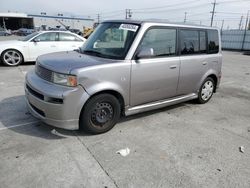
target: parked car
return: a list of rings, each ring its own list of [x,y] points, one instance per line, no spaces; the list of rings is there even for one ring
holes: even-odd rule
[[[27,36],[35,32],[35,30],[33,29],[21,28],[17,30],[12,33],[19,36]]]
[[[106,132],[112,128],[123,114],[130,115],[167,106],[190,100],[196,99],[200,103],[205,103],[209,101],[219,85],[221,76],[222,56],[221,49],[220,30],[213,28],[145,21],[126,21],[108,21],[101,23],[79,51],[57,53],[41,56],[37,60],[35,70],[30,71],[26,76],[26,81],[25,85],[27,105],[31,113],[46,123],[58,127],[68,129],[83,129],[95,134]]]
[[[0,28],[0,36],[7,36],[11,35],[11,32],[9,30],[3,29]]]
[[[10,66],[15,66],[20,64],[23,62],[35,61],[38,56],[49,53],[63,51],[71,51],[78,48],[82,46],[86,39],[70,32],[58,31],[43,31],[41,32],[36,32],[20,40],[10,41],[4,41],[0,42],[0,49],[1,59],[4,64]]]

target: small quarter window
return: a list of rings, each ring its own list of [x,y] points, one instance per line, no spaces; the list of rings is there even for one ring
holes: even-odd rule
[[[219,51],[219,40],[218,31],[216,30],[208,30],[208,53],[211,54],[218,53]]]

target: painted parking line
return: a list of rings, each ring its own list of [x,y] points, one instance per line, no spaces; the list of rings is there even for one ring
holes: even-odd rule
[[[220,86],[229,85],[236,83],[233,81],[227,81],[229,82],[224,82],[220,83]]]
[[[12,126],[4,127],[0,128],[0,131],[8,129],[10,129],[14,128],[28,125],[40,122],[38,121],[32,121],[34,122],[30,122],[21,124],[14,125]]]

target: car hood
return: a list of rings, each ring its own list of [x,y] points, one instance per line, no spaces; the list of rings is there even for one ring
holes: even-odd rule
[[[38,57],[37,62],[39,64],[45,68],[51,70],[55,72],[69,74],[75,69],[83,68],[93,66],[106,64],[115,63],[119,61],[117,60],[113,60],[97,57],[79,53],[80,52],[73,51],[69,51],[71,52],[62,52],[52,53],[44,55]]]

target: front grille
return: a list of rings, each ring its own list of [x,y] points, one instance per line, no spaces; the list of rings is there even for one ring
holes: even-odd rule
[[[45,113],[41,110],[37,108],[33,105],[30,103],[29,102],[30,105],[33,109],[34,110],[39,114],[44,117],[45,117]]]
[[[34,90],[26,84],[26,87],[29,92],[33,95],[42,100],[44,100],[44,95],[41,94]]]
[[[36,66],[36,74],[41,78],[47,81],[52,82],[52,76],[53,72],[52,71],[45,68],[38,64]]]

